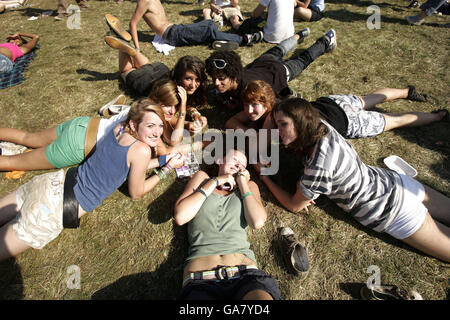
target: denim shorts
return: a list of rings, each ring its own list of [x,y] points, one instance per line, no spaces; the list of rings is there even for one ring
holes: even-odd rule
[[[1,54],[0,55],[0,73],[6,73],[12,71],[13,67],[13,62],[7,57]]]
[[[331,95],[326,97],[332,100],[343,110],[347,117],[348,121],[348,126],[346,138],[360,138],[376,136],[384,131],[385,125],[385,118],[380,112],[367,111],[363,109],[363,102],[358,96],[352,95]]]
[[[248,293],[255,290],[263,290],[270,294],[274,300],[281,300],[278,284],[271,276],[266,274],[264,271],[256,269],[250,269],[242,272],[240,277],[232,280],[191,280],[182,290],[178,300],[240,300]]]

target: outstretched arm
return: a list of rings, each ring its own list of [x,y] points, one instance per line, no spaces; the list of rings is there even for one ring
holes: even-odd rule
[[[147,10],[147,5],[145,0],[138,0],[138,2],[134,13],[130,21],[130,31],[134,45],[137,50],[140,50],[138,37],[137,30],[137,26],[139,22],[140,21]]]
[[[12,39],[20,37],[21,38],[28,38],[32,39],[25,44],[20,47],[20,50],[24,53],[22,54],[26,54],[28,53],[35,48],[40,39],[40,35],[25,33],[19,32],[15,34],[12,36],[6,38],[8,39]]]

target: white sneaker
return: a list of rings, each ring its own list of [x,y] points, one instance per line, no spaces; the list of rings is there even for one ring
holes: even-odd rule
[[[336,33],[334,29],[330,29],[325,35],[325,37],[328,41],[328,44],[326,49],[325,52],[332,52],[337,46]]]
[[[121,94],[103,106],[99,109],[98,113],[102,116],[111,114],[109,109],[110,109],[111,106],[116,105],[123,105],[126,101],[126,97],[122,94]]]

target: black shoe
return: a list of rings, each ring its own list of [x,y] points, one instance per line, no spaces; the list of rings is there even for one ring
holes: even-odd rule
[[[263,32],[261,31],[258,32],[249,34],[245,34],[243,37],[243,45],[247,46],[260,42],[263,38]]]
[[[309,265],[308,252],[306,246],[299,242],[296,238],[293,231],[288,227],[278,228],[278,234],[279,244],[282,251],[284,260],[288,267],[289,272],[295,275],[300,276],[303,278],[308,274],[309,269]]]
[[[299,41],[299,42],[304,40],[308,35],[309,37],[310,32],[310,29],[308,28],[306,28],[296,33],[300,36],[298,37],[300,37],[298,41]]]
[[[408,87],[409,89],[407,99],[413,101],[423,102],[427,101],[427,96],[426,94],[422,94],[417,92],[414,86],[410,85]]]

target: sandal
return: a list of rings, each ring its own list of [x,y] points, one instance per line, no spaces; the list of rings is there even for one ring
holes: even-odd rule
[[[394,285],[389,285],[375,286],[371,289],[364,285],[360,291],[361,296],[363,300],[423,300],[422,296],[418,292],[414,290],[409,290],[402,288],[400,288]]]
[[[111,109],[114,109],[111,107],[115,106],[116,107],[120,107],[114,105],[121,105],[125,104],[126,100],[126,97],[122,94],[121,94],[100,108],[98,112],[101,116],[113,114]],[[118,110],[113,110],[115,114],[115,112]],[[119,112],[116,113],[120,113],[120,110]]]
[[[291,273],[298,276],[299,275],[304,278],[307,274],[309,270],[309,266],[308,253],[306,246],[305,246],[297,240],[291,228],[287,227],[283,227],[278,229],[279,235],[280,244],[283,252],[283,257],[285,261],[288,266]]]
[[[450,112],[446,109],[438,109],[440,110],[435,110],[430,113],[436,113],[436,114],[441,112],[445,112],[445,114],[441,121],[443,121],[450,122]]]
[[[119,20],[117,18],[110,14],[105,14],[105,19],[109,27],[119,36],[126,41],[130,41],[132,38],[131,34],[124,29],[121,25]]]

